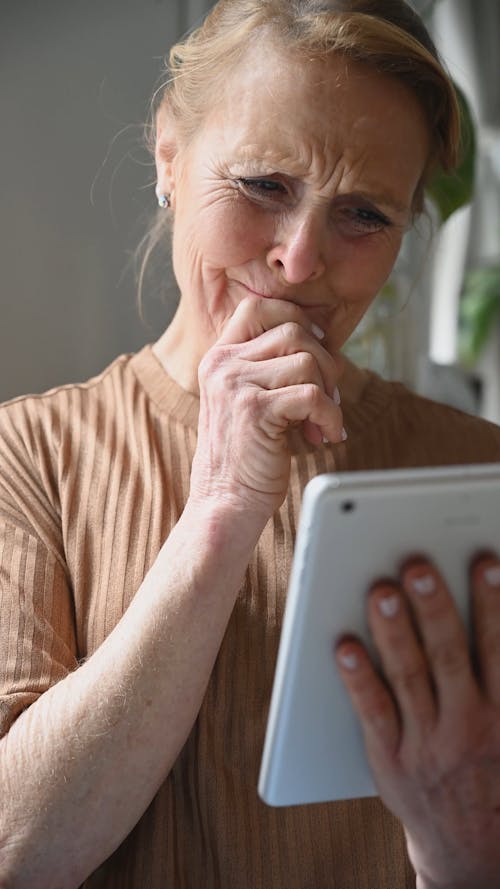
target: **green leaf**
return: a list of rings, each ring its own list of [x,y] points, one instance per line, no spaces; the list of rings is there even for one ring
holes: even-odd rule
[[[461,89],[455,84],[456,91],[461,113],[462,123],[462,143],[464,147],[462,159],[458,168],[450,174],[440,169],[434,175],[427,187],[426,192],[437,207],[440,217],[441,223],[445,222],[454,212],[472,201],[475,181],[476,141],[475,127],[468,101]]]
[[[461,360],[465,365],[470,367],[476,363],[491,333],[493,327],[500,315],[500,267],[494,266],[472,270],[467,276],[460,306],[459,352]]]

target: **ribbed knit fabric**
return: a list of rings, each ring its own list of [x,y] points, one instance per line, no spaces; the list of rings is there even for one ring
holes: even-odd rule
[[[347,445],[314,448],[303,445],[293,457],[289,495],[279,512],[266,526],[248,570],[225,635],[198,719],[169,777],[125,843],[83,884],[88,889],[408,889],[416,884],[405,853],[402,830],[377,799],[279,809],[268,808],[258,799],[256,787],[298,513],[304,484],[318,472],[500,461],[500,428],[414,396],[401,386],[349,367],[342,389]],[[136,355],[119,357],[103,374],[83,385],[62,387],[44,395],[15,399],[0,409],[0,734],[4,734],[20,712],[97,649],[121,617],[179,515],[188,495],[191,462],[196,444],[198,401],[168,377],[149,346]]]

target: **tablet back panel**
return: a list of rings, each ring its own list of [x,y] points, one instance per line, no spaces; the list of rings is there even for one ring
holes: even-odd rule
[[[397,576],[402,557],[416,552],[429,554],[443,572],[465,621],[468,617],[467,573],[471,557],[480,549],[491,548],[500,552],[500,464],[473,467],[323,475],[311,480],[305,491],[280,644],[259,781],[259,795],[270,805],[289,805],[375,795],[375,789],[365,756],[361,730],[339,676],[333,654],[335,641],[345,633],[354,633],[364,639],[373,655],[366,619],[366,593],[374,579],[380,576]]]

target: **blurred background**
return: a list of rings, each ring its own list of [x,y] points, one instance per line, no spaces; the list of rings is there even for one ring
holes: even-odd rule
[[[157,288],[145,289],[141,320],[131,258],[155,206],[153,166],[143,145],[143,126],[163,58],[174,40],[199,21],[212,4],[206,0],[45,0],[2,0],[0,7],[0,100],[2,128],[0,176],[0,264],[3,284],[0,300],[0,401],[65,383],[84,380],[101,371],[118,354],[135,351],[159,336],[175,309],[175,284],[170,280],[160,296]],[[412,5],[426,17],[437,44],[470,105],[476,137],[474,200],[442,222],[442,214],[430,203],[428,215],[406,241],[395,273],[348,349],[355,359],[388,377],[401,379],[422,393],[500,422],[500,81],[496,63],[500,41],[500,4],[491,0],[414,0]]]

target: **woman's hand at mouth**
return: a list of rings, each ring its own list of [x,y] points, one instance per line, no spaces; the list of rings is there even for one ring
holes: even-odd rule
[[[251,513],[260,524],[264,523],[283,502],[288,487],[291,457],[286,432],[292,427],[301,425],[304,436],[310,443],[319,445],[325,440],[335,444],[346,440],[337,385],[342,369],[341,355],[331,356],[322,343],[322,333],[299,306],[284,300],[247,297],[241,302],[225,326],[219,339],[204,357],[199,367],[200,413],[197,448],[192,469],[190,498],[207,500]]]

